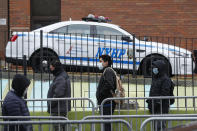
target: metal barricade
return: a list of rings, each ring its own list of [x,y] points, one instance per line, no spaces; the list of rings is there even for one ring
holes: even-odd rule
[[[72,116],[71,118],[75,120],[77,119],[81,119],[88,114],[94,115],[95,113],[95,106],[92,100],[88,98],[50,98],[48,99],[26,99],[29,110],[31,114],[31,116],[47,116],[52,113],[51,112],[47,113],[47,101],[50,105],[50,102],[55,101],[57,102],[57,106],[61,101],[71,101],[71,110],[70,112],[68,108],[64,110],[66,111],[68,116]],[[58,109],[58,113],[54,116],[62,116],[59,110],[61,109]],[[4,100],[0,100],[1,104],[2,106],[3,101]],[[1,105],[0,107],[1,109]],[[64,117],[66,117],[65,115]]]
[[[112,106],[112,101],[117,100],[124,100],[125,102],[125,103],[121,105],[122,104],[117,104],[116,107],[116,111],[117,111],[119,115],[122,109],[124,111],[129,111],[133,110],[133,112],[139,113],[140,110],[141,112],[142,110],[143,114],[148,114],[147,109],[148,111],[148,108],[146,100],[154,101],[155,100],[159,100],[161,104],[160,104],[162,107],[162,100],[167,100],[170,104],[170,99],[175,99],[175,103],[172,105],[170,105],[170,110],[177,111],[185,111],[185,113],[190,111],[195,112],[196,112],[197,105],[195,103],[197,96],[162,96],[160,97],[135,97],[129,98],[131,97],[125,98],[108,98],[102,101],[101,105],[100,106],[100,114],[103,115],[103,107],[106,102],[110,103]]]
[[[169,114],[161,115],[157,114],[155,115],[112,115],[96,116],[87,116],[82,119],[82,120],[95,119],[122,119],[126,120],[129,124],[130,122],[131,127],[133,131],[135,130],[138,131],[143,121],[144,120],[151,117],[158,117],[162,118],[171,117],[197,117],[197,114]],[[118,128],[115,129],[121,131],[122,129],[122,124],[121,126],[119,123]],[[172,127],[172,124],[170,120],[168,123],[168,126],[169,128]],[[141,122],[139,123],[136,122],[139,121]],[[136,120],[137,119],[138,119],[137,121]]]
[[[184,117],[152,117],[147,119],[141,124],[140,131],[144,131],[144,127],[146,126],[148,122],[153,121],[164,121],[168,120],[173,121],[190,121],[197,120],[197,117],[186,117],[182,116]],[[163,130],[162,127],[161,130]]]
[[[17,121],[15,120],[19,121],[32,120],[33,118],[34,121],[49,120],[68,120],[68,118],[60,116],[0,116],[0,120],[1,119],[5,121]],[[0,129],[4,130],[3,129],[2,125],[1,124]],[[68,128],[70,128],[69,126]]]
[[[76,124],[78,125],[76,129],[75,127],[75,130],[82,131],[82,124],[88,124],[105,123],[123,123],[126,127],[127,129],[125,130],[130,131],[132,130],[131,127],[127,121],[119,119],[115,119],[117,120],[61,120],[51,121],[53,120],[49,121],[11,121],[13,122],[7,121],[3,121],[1,122],[0,120],[0,125],[5,125],[3,126],[7,125],[8,126],[15,125],[19,126],[20,125],[30,125],[30,124],[34,126],[34,125],[38,125],[39,130],[40,129],[43,129],[42,126],[46,125],[50,126],[49,125],[59,124],[60,125],[65,125]],[[69,131],[71,130],[73,129],[69,129]],[[46,127],[45,130],[47,129]]]
[[[5,119],[3,120],[10,119],[8,120],[15,119],[22,119],[20,120],[25,119],[39,119],[37,120],[46,119],[52,120],[55,119],[64,120],[68,120],[68,118],[60,116],[0,116],[0,119]]]
[[[50,108],[52,102],[57,102],[58,107],[60,107],[59,105],[61,101],[66,101],[66,102],[70,101],[71,103],[71,111],[69,111],[69,108],[65,109],[65,111],[71,114],[73,119],[82,118],[85,116],[86,116],[86,112],[91,112],[92,115],[94,115],[95,111],[95,106],[92,100],[88,98],[50,98],[46,99],[28,99],[26,100],[28,104],[28,108],[32,111],[32,115],[35,115],[40,112],[42,114],[47,111],[47,101],[49,105]],[[57,115],[59,116],[61,115],[60,108],[58,108],[58,112]],[[49,112],[50,114],[52,113],[50,112]]]

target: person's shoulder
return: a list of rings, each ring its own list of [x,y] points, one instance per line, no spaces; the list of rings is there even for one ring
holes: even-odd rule
[[[61,73],[57,78],[60,79],[64,80],[63,79],[65,80],[69,78],[68,74],[64,71],[62,72]]]
[[[13,91],[9,91],[6,96],[4,100],[5,103],[6,101],[9,102],[13,102],[22,101],[22,98],[18,97]]]
[[[115,72],[113,68],[111,67],[107,67],[106,69],[105,67],[105,72]]]
[[[111,76],[116,76],[116,73],[114,69],[110,67],[107,67],[104,72],[105,77],[106,75]]]

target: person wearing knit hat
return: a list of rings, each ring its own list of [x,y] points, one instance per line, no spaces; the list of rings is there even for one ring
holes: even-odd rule
[[[30,114],[27,105],[26,101],[22,98],[26,95],[28,86],[30,85],[30,80],[25,76],[20,74],[16,74],[13,79],[12,83],[12,87],[10,91],[7,94],[4,100],[2,107],[2,115],[5,116],[30,116]],[[32,131],[32,125],[12,125],[10,126],[4,126],[4,131]],[[10,119],[3,119],[6,121],[17,121],[17,119],[13,119],[9,120]],[[29,120],[31,119],[23,119],[23,121]]]
[[[71,96],[71,88],[70,79],[68,75],[64,70],[60,62],[61,61],[55,60],[50,63],[50,69],[52,73],[54,76],[53,82],[51,84],[48,91],[47,98],[70,98]],[[57,101],[49,101],[47,102],[48,106],[48,114],[49,112],[51,116],[62,116],[67,117],[67,112],[71,110],[71,102],[68,100],[60,101],[61,100]],[[58,125],[56,126],[55,124],[54,129],[56,131],[60,131]],[[65,129],[65,127],[63,126],[61,126],[61,131]]]

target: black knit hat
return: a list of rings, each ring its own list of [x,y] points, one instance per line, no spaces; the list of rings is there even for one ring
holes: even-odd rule
[[[54,76],[58,76],[63,70],[62,64],[61,64],[59,60],[54,60],[49,64],[51,65],[56,68],[52,71],[50,72],[52,72]]]
[[[62,66],[59,60],[53,60],[50,64],[54,67],[56,68],[57,66],[57,68]]]
[[[22,96],[25,90],[30,84],[30,80],[25,76],[20,74],[16,74],[13,79],[12,83],[12,87],[15,91],[16,93],[20,98]]]

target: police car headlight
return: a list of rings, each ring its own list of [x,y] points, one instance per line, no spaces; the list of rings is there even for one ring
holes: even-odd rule
[[[175,52],[177,51],[173,52],[170,52],[173,54],[177,56],[186,57],[190,56],[189,55],[189,54],[181,52]]]

